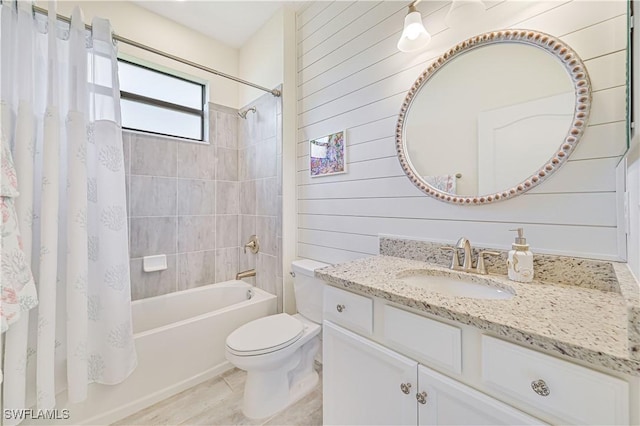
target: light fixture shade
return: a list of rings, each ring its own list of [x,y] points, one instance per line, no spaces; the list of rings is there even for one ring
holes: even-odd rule
[[[404,24],[404,28],[400,40],[398,41],[397,48],[403,52],[410,52],[418,50],[426,46],[432,38],[425,28],[422,22],[421,14],[417,11],[412,11],[405,17]]]
[[[466,26],[476,22],[481,15],[485,12],[486,6],[482,0],[453,0],[450,8],[445,18],[445,22],[448,27]]]

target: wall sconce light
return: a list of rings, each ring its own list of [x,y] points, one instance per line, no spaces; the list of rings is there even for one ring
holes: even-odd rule
[[[420,0],[414,0],[409,6],[409,12],[406,16],[404,22],[404,29],[396,47],[403,52],[411,52],[421,49],[427,45],[432,38],[425,28],[422,22],[422,17],[416,6]]]
[[[476,21],[486,10],[486,6],[482,0],[453,0],[450,8],[445,18],[445,22],[448,27],[464,26]]]

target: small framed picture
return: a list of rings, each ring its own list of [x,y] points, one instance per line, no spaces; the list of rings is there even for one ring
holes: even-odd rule
[[[345,148],[346,144],[345,130],[319,138],[309,140],[310,167],[310,176],[315,177],[346,173],[346,152]]]

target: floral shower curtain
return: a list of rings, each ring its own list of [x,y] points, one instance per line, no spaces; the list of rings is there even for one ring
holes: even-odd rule
[[[4,1],[1,8],[0,45],[0,98],[2,110],[1,132],[14,157],[19,196],[15,199],[18,225],[22,234],[24,255],[33,270],[39,304],[11,324],[5,334],[3,405],[5,409],[25,409],[36,403],[39,410],[55,408],[55,394],[66,389],[71,403],[86,399],[88,383],[116,384],[124,380],[135,368],[136,358],[132,335],[128,241],[123,152],[116,54],[109,21],[95,18],[91,34],[85,30],[82,14],[76,7],[70,26],[55,20],[55,1],[49,4],[49,17],[33,15],[31,1]],[[19,422],[5,419],[5,425]]]

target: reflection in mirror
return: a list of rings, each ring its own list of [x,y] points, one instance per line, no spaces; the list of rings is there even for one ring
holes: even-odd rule
[[[447,200],[446,194],[457,195],[455,202],[468,202],[465,198],[483,197],[482,202],[510,197],[538,183],[564,161],[577,142],[588,114],[589,94],[588,78],[581,62],[575,53],[550,36],[542,35],[558,44],[565,55],[559,57],[542,46],[511,39],[473,45],[448,55],[443,65],[425,71],[418,89],[406,96],[410,102],[408,110],[399,120],[402,131],[398,147],[404,170],[419,187],[424,184],[440,193],[439,198]],[[541,171],[548,163],[554,166]],[[567,53],[572,55],[568,62],[565,57]]]
[[[461,179],[448,179],[455,183],[455,193],[470,196],[497,192],[517,184],[532,174],[551,157],[558,148],[571,125],[575,100],[572,82],[558,59],[539,48],[524,44],[504,44],[487,45],[464,53],[443,67],[420,91],[416,97],[406,120],[406,143],[411,162],[423,178],[461,174]]]

